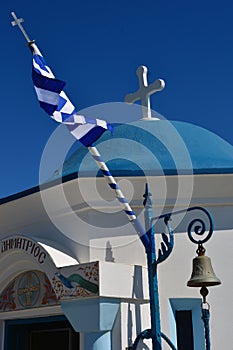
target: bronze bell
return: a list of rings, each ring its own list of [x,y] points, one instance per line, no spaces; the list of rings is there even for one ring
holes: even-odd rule
[[[197,251],[198,255],[198,256],[193,259],[193,269],[191,277],[187,284],[187,286],[192,287],[204,287],[213,286],[221,284],[221,281],[218,279],[213,270],[210,258],[207,256],[205,256],[205,249],[201,246],[200,245]]]

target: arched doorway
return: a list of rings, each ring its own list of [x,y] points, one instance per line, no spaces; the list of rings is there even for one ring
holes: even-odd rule
[[[64,316],[55,316],[51,317],[44,317],[29,319],[5,321],[5,343],[4,350],[48,350],[52,349],[61,350],[79,350],[79,333],[76,333],[68,321]]]

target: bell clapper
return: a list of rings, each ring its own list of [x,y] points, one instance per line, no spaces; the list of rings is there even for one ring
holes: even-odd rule
[[[201,286],[200,293],[203,299],[203,304],[207,304],[209,307],[209,305],[206,300],[206,298],[209,293],[208,289],[204,286],[202,288]]]

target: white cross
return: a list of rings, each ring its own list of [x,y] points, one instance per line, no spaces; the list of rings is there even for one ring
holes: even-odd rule
[[[33,43],[35,41],[30,40],[30,39],[23,27],[21,23],[25,21],[21,18],[17,18],[16,14],[13,12],[11,12],[11,14],[14,19],[15,20],[11,22],[12,26],[14,26],[18,25],[19,28],[23,34],[29,45]]]
[[[151,109],[150,104],[150,96],[155,92],[163,90],[165,86],[165,82],[161,79],[158,79],[153,83],[149,85],[148,86],[147,75],[148,70],[146,66],[139,66],[137,69],[136,73],[138,77],[139,81],[139,88],[135,93],[127,94],[125,97],[125,102],[131,104],[138,100],[141,100],[142,106],[143,115],[143,119],[152,119]]]

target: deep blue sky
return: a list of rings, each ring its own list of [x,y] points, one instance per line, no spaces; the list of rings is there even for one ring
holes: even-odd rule
[[[67,84],[66,91],[79,110],[100,103],[123,101],[126,94],[137,89],[136,67],[143,64],[149,67],[149,83],[160,77],[166,81],[166,89],[152,97],[152,107],[169,120],[179,120],[193,123],[208,129],[233,145],[233,1],[198,0],[194,1],[126,0],[111,1],[99,0],[79,1],[75,0],[53,1],[10,0],[1,4],[0,15],[1,62],[0,66],[1,86],[1,198],[38,184],[39,163],[45,144],[57,125],[39,108],[31,81],[31,54],[19,29],[11,26],[11,11],[15,11],[17,15],[25,20],[24,26],[31,38],[35,39],[44,56],[58,78],[65,80]]]

